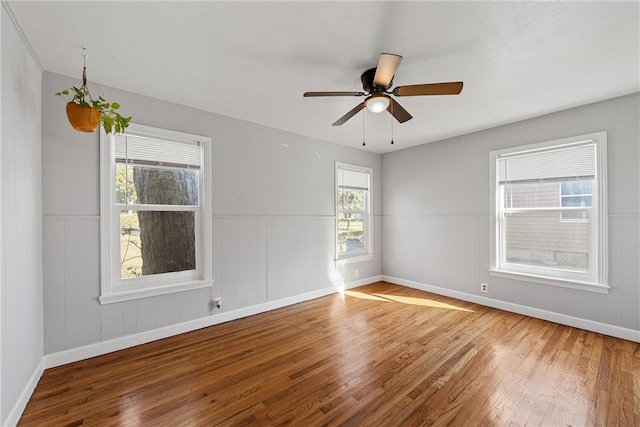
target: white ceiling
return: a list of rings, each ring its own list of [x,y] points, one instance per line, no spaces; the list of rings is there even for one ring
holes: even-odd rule
[[[8,1],[9,6],[44,70],[81,78],[82,46],[88,49],[87,67],[89,80],[103,84],[304,135],[362,149],[363,117],[368,151],[382,153],[639,91],[640,87],[639,2],[623,2],[292,2],[132,1],[108,2]],[[405,56],[394,78],[394,86],[447,81],[464,80],[464,91],[458,96],[404,97],[396,98],[415,118],[393,126],[395,145],[391,146],[391,115],[363,111],[339,128],[330,125],[363,98],[302,98],[304,91],[361,91],[360,73],[376,65],[380,52],[396,53]]]

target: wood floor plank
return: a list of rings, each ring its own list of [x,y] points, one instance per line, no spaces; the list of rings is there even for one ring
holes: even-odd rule
[[[567,425],[640,426],[640,344],[382,282],[344,292],[56,368],[46,369],[23,414],[19,426],[285,426],[412,426],[427,425],[486,426]]]

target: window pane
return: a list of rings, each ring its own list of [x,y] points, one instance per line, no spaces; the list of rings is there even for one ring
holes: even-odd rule
[[[116,201],[121,204],[128,203],[168,205],[198,205],[199,171],[195,170],[148,167],[133,165],[116,164]]]
[[[338,189],[338,210],[365,211],[364,201],[365,202],[365,190],[348,189],[340,187]]]
[[[506,215],[504,220],[505,228],[505,252],[506,262],[512,263],[573,270],[580,271],[586,271],[588,266],[590,230],[588,218],[581,222],[562,222],[556,212],[534,213],[529,212]]]
[[[363,226],[364,224],[362,214],[346,213],[338,213],[338,250],[339,254],[364,251],[365,248],[364,243]]]
[[[504,204],[503,208],[529,208],[552,207],[559,207],[559,188],[557,182],[545,182],[543,183],[530,183],[504,184],[505,191]]]
[[[172,272],[191,270],[196,269],[195,254],[195,213],[191,211],[187,212],[175,211],[132,211],[120,213],[120,252],[121,278],[127,278]]]
[[[562,198],[562,207],[588,207],[592,206],[592,196],[567,196]]]
[[[123,164],[116,164],[116,203],[121,204],[132,204],[137,203],[137,196],[133,180],[133,167],[127,167]]]
[[[579,181],[565,181],[561,182],[561,192],[563,196],[568,195],[592,195],[592,186],[593,180],[581,180]]]

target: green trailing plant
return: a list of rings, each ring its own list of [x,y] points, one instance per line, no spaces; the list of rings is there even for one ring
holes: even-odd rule
[[[131,117],[124,117],[117,111],[121,106],[116,102],[110,103],[100,96],[96,99],[92,98],[91,94],[85,84],[79,88],[74,86],[68,89],[56,93],[55,95],[62,97],[68,103],[73,103],[83,107],[88,107],[97,109],[101,115],[100,121],[107,135],[112,132],[121,133],[128,127]]]

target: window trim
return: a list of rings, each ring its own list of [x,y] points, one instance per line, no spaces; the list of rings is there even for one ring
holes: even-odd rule
[[[374,258],[373,249],[373,225],[372,227],[373,216],[371,211],[372,203],[372,195],[373,169],[366,167],[340,162],[335,162],[334,171],[334,209],[335,215],[334,234],[335,260],[336,264],[345,264],[372,260]],[[341,169],[352,170],[358,172],[367,173],[369,177],[367,196],[365,202],[365,208],[363,220],[364,250],[348,256],[339,254],[338,239],[338,220],[339,216],[338,195],[338,176]]]
[[[608,280],[608,244],[607,227],[608,223],[607,204],[607,131],[588,134],[491,151],[490,156],[490,248],[491,263],[489,272],[490,276],[507,278],[568,288],[586,290],[601,293],[608,293],[610,288]],[[595,188],[592,188],[593,198],[593,227],[595,235],[590,253],[595,252],[592,277],[587,278],[579,273],[554,275],[554,268],[532,267],[523,267],[519,265],[501,262],[500,203],[499,190],[498,161],[501,156],[556,147],[577,145],[591,140],[596,146],[596,157]]]
[[[200,178],[199,203],[200,207],[195,209],[196,215],[196,266],[200,266],[194,271],[167,273],[128,279],[125,286],[119,274],[119,241],[112,237],[119,234],[119,209],[116,202],[115,175],[115,138],[113,134],[107,135],[101,127],[100,134],[100,172],[101,212],[100,222],[101,236],[101,291],[99,299],[100,304],[107,304],[208,287],[213,286],[211,256],[212,250],[211,227],[211,138],[192,134],[131,123],[128,128],[128,132],[161,138],[177,140],[199,141],[202,146],[202,164]],[[175,210],[189,210],[194,207],[178,206]],[[146,209],[153,208],[146,205]]]

